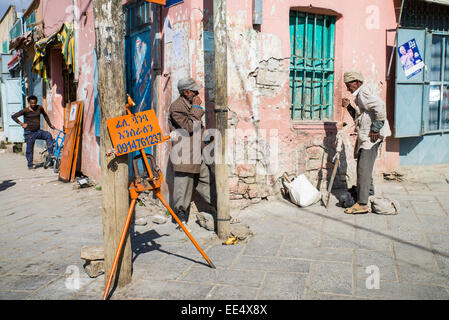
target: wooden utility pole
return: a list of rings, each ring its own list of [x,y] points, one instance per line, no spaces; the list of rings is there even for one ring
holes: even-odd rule
[[[100,147],[101,169],[103,231],[105,266],[105,275],[109,274],[112,266],[115,254],[125,222],[129,206],[128,179],[128,159],[127,155],[116,157],[107,157],[106,155],[113,147],[107,128],[106,120],[112,118],[124,115],[126,111],[124,106],[126,95],[125,88],[123,12],[122,1],[110,0],[94,0],[93,6],[94,10],[96,45],[96,51],[98,59],[98,90],[100,109],[101,128]],[[118,280],[113,281],[121,287],[131,281],[132,254],[129,236],[127,237],[117,269]],[[105,284],[109,280],[105,276]]]
[[[214,14],[214,35],[215,69],[215,111],[216,127],[221,135],[221,142],[216,138],[215,150],[215,154],[221,154],[221,159],[220,163],[215,162],[215,174],[217,193],[217,232],[220,239],[226,239],[230,233],[230,215],[228,170],[226,160],[226,131],[228,124],[227,89],[227,25],[226,21],[227,11],[227,0],[214,0]]]

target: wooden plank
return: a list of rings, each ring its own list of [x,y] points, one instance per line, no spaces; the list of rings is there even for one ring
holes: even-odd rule
[[[61,157],[61,164],[59,174],[59,180],[65,182],[69,182],[70,180],[71,169],[73,161],[73,157],[75,146],[76,139],[77,135],[77,121],[79,117],[79,112],[80,108],[77,102],[71,103],[69,114],[67,121],[65,142]]]
[[[75,140],[75,145],[73,158],[72,165],[70,180],[72,182],[74,181],[76,170],[77,169],[78,153],[80,142],[82,129],[83,109],[83,102],[78,102],[79,113],[78,111],[79,116],[77,120],[76,129],[77,132]]]

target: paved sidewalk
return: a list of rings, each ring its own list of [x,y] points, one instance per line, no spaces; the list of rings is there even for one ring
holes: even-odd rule
[[[377,191],[400,201],[401,213],[395,216],[384,216],[372,214],[355,216],[345,215],[342,209],[332,205],[329,210],[319,205],[301,209],[284,200],[265,201],[241,211],[238,217],[252,228],[254,235],[249,241],[232,246],[224,246],[212,239],[210,233],[192,224],[193,235],[217,267],[215,271],[208,267],[199,253],[183,233],[176,230],[173,224],[134,226],[133,231],[134,270],[132,283],[114,292],[112,299],[350,299],[449,299],[449,184],[447,180],[449,165],[424,175],[415,181],[401,182],[387,182],[377,185]],[[72,185],[59,182],[52,170],[37,169],[33,171],[27,171],[25,157],[14,154],[0,154],[0,299],[101,299],[104,288],[104,276],[92,279],[85,273],[80,255],[81,245],[102,244],[101,193],[93,188],[73,190]],[[380,288],[369,289],[372,275],[365,271],[379,270]]]

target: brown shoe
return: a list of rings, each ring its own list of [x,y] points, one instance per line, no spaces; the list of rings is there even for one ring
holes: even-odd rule
[[[344,212],[347,214],[364,214],[370,212],[370,210],[369,206],[365,205],[360,205],[359,203],[355,203],[351,208],[347,208]]]

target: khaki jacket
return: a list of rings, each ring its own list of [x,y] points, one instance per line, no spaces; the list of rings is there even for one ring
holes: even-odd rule
[[[170,105],[169,112],[168,122],[172,138],[172,151],[170,156],[173,166],[175,172],[194,173],[200,173],[202,157],[202,149],[205,145],[202,141],[202,135],[204,128],[201,118],[205,112],[203,108],[193,106],[184,97],[180,97]]]
[[[382,141],[387,137],[391,135],[390,127],[386,115],[386,107],[384,102],[374,93],[371,90],[368,86],[362,85],[354,94],[356,107],[354,108],[356,112],[355,125],[356,123],[356,132],[358,133],[357,142],[355,150],[355,155],[357,155],[360,149],[371,149],[375,143]],[[380,139],[374,143],[371,142],[369,135],[373,121],[384,121],[384,125],[380,131]]]

